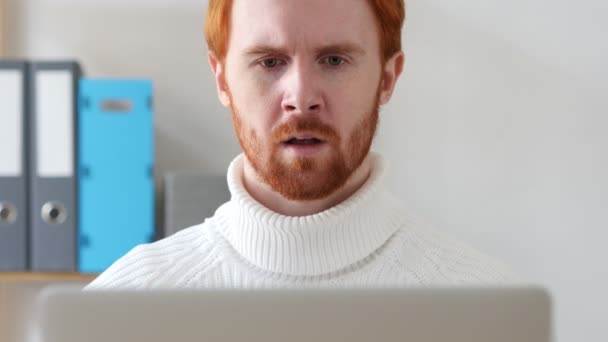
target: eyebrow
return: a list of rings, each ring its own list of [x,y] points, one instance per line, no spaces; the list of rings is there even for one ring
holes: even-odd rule
[[[315,50],[316,55],[321,55],[333,53],[356,55],[365,55],[365,51],[360,45],[352,43],[341,43],[337,44],[332,44],[320,47]],[[263,54],[288,55],[287,50],[269,45],[260,44],[262,45],[256,45],[245,50],[244,53],[245,56],[251,56]]]

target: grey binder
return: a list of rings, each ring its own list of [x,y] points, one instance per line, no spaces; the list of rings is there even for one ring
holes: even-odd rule
[[[30,116],[30,184],[31,190],[29,256],[32,271],[75,271],[77,267],[77,182],[76,175],[77,139],[77,91],[81,70],[79,64],[73,60],[62,62],[32,62],[30,70],[30,95],[31,99]]]
[[[169,236],[178,231],[184,228],[203,222],[205,218],[213,216],[216,209],[222,204],[230,199],[230,195],[227,184],[226,176],[222,175],[218,176],[197,174],[181,174],[171,173],[164,176],[164,219],[164,237]]]
[[[25,61],[11,60],[0,60],[0,271],[18,271],[27,269],[27,223],[28,219],[27,202],[27,121],[27,80],[28,65]]]

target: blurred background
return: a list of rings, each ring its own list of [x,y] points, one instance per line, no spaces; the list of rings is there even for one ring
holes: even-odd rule
[[[608,75],[607,2],[596,0],[567,1],[557,0],[500,1],[496,0],[409,0],[403,43],[407,58],[406,68],[390,104],[384,108],[374,148],[383,154],[389,165],[389,185],[403,201],[433,225],[506,262],[526,278],[548,287],[554,298],[557,341],[607,341],[608,312],[608,270],[608,249],[604,247],[608,237]],[[79,58],[88,77],[148,77],[154,81],[157,198],[162,198],[161,177],[170,172],[188,172],[220,177],[240,150],[233,134],[229,113],[218,101],[211,71],[207,63],[203,27],[207,0],[2,0],[2,51],[4,56],[23,58]]]

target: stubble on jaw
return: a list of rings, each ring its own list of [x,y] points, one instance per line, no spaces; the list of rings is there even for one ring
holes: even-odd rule
[[[352,132],[347,141],[347,152],[343,153],[341,147],[341,138],[335,130],[314,117],[295,117],[275,128],[272,132],[268,142],[269,146],[265,146],[255,130],[245,125],[242,119],[242,113],[235,107],[231,91],[227,90],[230,102],[235,133],[245,155],[259,178],[274,190],[289,200],[302,201],[308,201],[326,198],[342,187],[362,163],[369,152],[376,132],[379,120],[380,102],[380,86],[379,84],[372,108],[368,110],[369,114],[363,117]],[[330,145],[330,157],[321,159],[303,157],[294,158],[287,162],[281,158],[281,150],[284,140],[302,130],[313,133]]]

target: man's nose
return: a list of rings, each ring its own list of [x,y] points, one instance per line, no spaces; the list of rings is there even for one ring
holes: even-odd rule
[[[319,114],[324,106],[324,102],[321,87],[321,80],[316,76],[314,68],[302,65],[294,64],[285,77],[284,82],[285,90],[282,105],[283,110],[287,113],[292,114]]]

